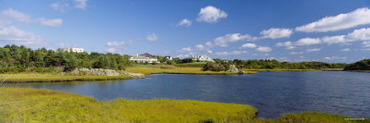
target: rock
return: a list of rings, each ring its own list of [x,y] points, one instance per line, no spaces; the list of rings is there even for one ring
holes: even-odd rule
[[[240,74],[244,74],[244,71],[239,71],[237,74],[242,75]]]
[[[240,71],[235,65],[230,65],[230,69],[225,72],[233,72],[239,74],[239,75],[244,74],[244,71]]]
[[[72,74],[81,75],[81,74],[85,75],[89,75],[104,76],[117,76],[121,75],[120,73],[114,70],[108,69],[95,69],[81,68],[77,68],[72,71],[71,72]]]
[[[119,71],[108,69],[104,69],[96,68],[92,69],[84,68],[77,68],[72,71],[71,70],[71,74],[80,75],[87,75],[104,76],[115,76],[128,75],[133,79],[142,79],[146,77],[144,74],[138,73],[132,73],[125,71]]]
[[[131,76],[132,79],[142,79],[146,77],[144,74],[138,73],[133,73],[125,71],[121,71],[122,74]]]
[[[230,69],[226,71],[229,72],[235,72],[235,73],[239,72],[238,68],[234,65],[230,65]]]

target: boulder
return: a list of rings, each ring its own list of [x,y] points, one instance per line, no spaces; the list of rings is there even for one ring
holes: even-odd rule
[[[120,73],[114,70],[108,69],[100,69],[102,68],[96,69],[81,68],[77,68],[72,71],[71,72],[72,74],[81,75],[81,74],[85,75],[89,75],[104,76],[119,76],[120,74]]]
[[[235,72],[235,73],[239,72],[238,68],[234,65],[230,65],[230,69],[226,71],[229,72]]]
[[[233,72],[239,74],[244,74],[244,71],[240,71],[235,65],[230,65],[230,69],[225,72]]]
[[[133,73],[125,71],[121,71],[122,74],[131,76],[132,79],[142,79],[146,77],[144,74],[138,73]]]

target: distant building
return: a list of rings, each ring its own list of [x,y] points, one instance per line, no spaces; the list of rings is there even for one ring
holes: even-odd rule
[[[165,56],[166,59],[171,60],[172,60],[172,57],[170,56]]]
[[[195,56],[192,57],[194,61],[208,62],[214,62],[214,61],[211,57],[204,55],[196,55],[198,56],[193,57]]]
[[[84,52],[84,49],[82,48],[61,48],[59,49],[63,52],[73,52],[80,53]]]
[[[135,56],[131,56],[133,57],[129,58],[130,61],[134,61],[138,63],[161,63],[157,60],[159,59],[153,58],[151,57],[152,55],[148,53],[144,53],[146,54],[142,54],[138,55],[138,54]]]

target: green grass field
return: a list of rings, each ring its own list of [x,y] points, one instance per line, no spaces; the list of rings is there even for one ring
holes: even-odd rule
[[[70,93],[61,92],[49,90],[25,88],[0,88],[0,122],[252,122],[263,123],[268,122],[297,123],[295,122],[310,123],[324,122],[333,123],[358,122],[370,122],[368,119],[357,121],[346,120],[346,116],[315,112],[311,113],[307,112],[306,113],[286,114],[277,119],[271,119],[255,118],[257,109],[251,106],[246,105],[196,101],[188,100],[173,100],[165,99],[143,100],[130,100],[120,99],[109,101],[98,101],[93,98]]]
[[[130,79],[130,76],[125,75],[123,76],[97,76],[77,75],[70,75],[68,74],[64,75],[60,73],[59,74],[45,73],[20,73],[16,74],[0,74],[0,80],[5,80],[5,82],[49,82],[55,82],[74,81],[80,81],[99,80],[109,80],[126,79]]]
[[[237,73],[227,72],[222,72],[206,71],[202,71],[202,68],[200,67],[176,67],[168,65],[139,65],[135,66],[126,68],[126,70],[133,73],[152,74],[162,73],[175,74],[195,74],[214,75],[233,75]],[[255,71],[245,71],[246,74],[253,74],[258,73]]]

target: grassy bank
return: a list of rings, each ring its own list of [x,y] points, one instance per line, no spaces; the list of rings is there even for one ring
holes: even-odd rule
[[[0,91],[0,108],[2,120],[6,122],[90,122],[170,122],[181,122],[208,121],[222,122],[227,121],[231,122],[236,121],[248,121],[254,118],[257,111],[257,109],[247,105],[230,104],[184,100],[170,100],[166,99],[156,100],[143,100],[139,101],[120,99],[104,102],[98,101],[90,97],[86,97],[75,94],[47,90],[23,88],[2,88]]]
[[[58,73],[60,74],[44,73],[19,73],[17,74],[0,74],[0,80],[5,80],[5,82],[55,82],[74,81],[80,81],[99,80],[107,80],[126,79],[130,79],[130,76],[97,76],[77,75],[73,75]]]
[[[118,99],[113,101],[108,101],[104,102],[98,101],[90,97],[86,97],[75,94],[48,90],[24,88],[0,88],[0,120],[4,122],[200,122],[204,121],[215,122],[296,122],[333,122],[337,123],[346,122],[356,122],[349,120],[344,116],[322,113],[308,113],[286,114],[277,119],[264,119],[262,118],[254,119],[257,109],[251,106],[246,105],[205,102],[186,100],[171,100],[167,99],[155,100],[141,100],[137,101],[133,100]],[[366,121],[359,121],[362,122],[369,122],[370,120],[366,118]]]
[[[168,65],[137,65],[135,66],[126,68],[126,70],[133,73],[152,74],[162,73],[175,74],[195,74],[214,75],[233,75],[237,73],[229,72],[224,72],[206,71],[202,71],[202,68],[200,67],[180,67],[178,66],[176,67]],[[252,71],[246,71],[246,74],[253,74],[258,72]]]

